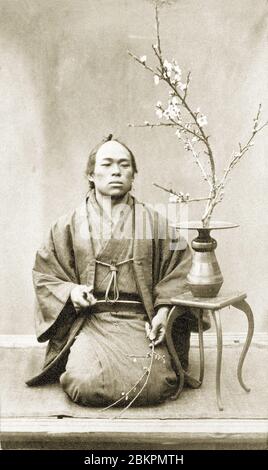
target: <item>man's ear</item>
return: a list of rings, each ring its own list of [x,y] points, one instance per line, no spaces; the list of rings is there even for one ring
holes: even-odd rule
[[[87,178],[89,182],[90,183],[94,183],[94,179],[92,175],[88,175]]]

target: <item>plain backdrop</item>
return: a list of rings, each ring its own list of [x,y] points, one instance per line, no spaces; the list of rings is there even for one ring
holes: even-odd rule
[[[1,236],[0,272],[1,294],[1,334],[34,334],[34,297],[31,274],[35,253],[52,223],[61,215],[76,207],[86,194],[87,186],[84,174],[88,153],[103,137],[111,132],[128,144],[136,156],[139,171],[135,184],[135,195],[146,203],[167,203],[167,195],[152,185],[152,181],[195,196],[207,196],[207,189],[190,155],[184,151],[171,130],[163,129],[128,128],[127,124],[155,120],[155,105],[158,99],[165,101],[167,93],[164,87],[154,85],[152,76],[128,56],[128,49],[154,63],[151,45],[155,42],[154,10],[149,0],[0,0],[0,62]],[[261,101],[263,106],[263,119],[268,119],[268,59],[267,50],[268,2],[264,0],[178,0],[162,10],[160,16],[163,54],[170,60],[175,57],[184,72],[191,70],[192,78],[189,98],[193,106],[201,108],[208,118],[208,129],[215,152],[219,175],[239,142],[245,142],[250,133],[253,118]],[[268,332],[268,213],[267,209],[268,169],[268,128],[255,139],[255,145],[235,169],[227,186],[224,200],[215,212],[214,218],[238,223],[240,228],[213,233],[218,242],[217,255],[225,280],[226,288],[245,290],[255,315],[256,332]],[[232,309],[224,314],[224,332],[245,332],[246,320],[239,311]],[[200,203],[190,207],[190,218],[196,219],[203,213]]]

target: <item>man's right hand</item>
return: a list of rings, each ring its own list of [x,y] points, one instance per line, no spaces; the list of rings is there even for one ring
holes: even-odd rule
[[[87,308],[95,304],[97,301],[92,292],[93,292],[93,286],[82,285],[78,285],[72,289],[70,296],[72,301],[72,302],[76,311],[80,311],[82,309]]]

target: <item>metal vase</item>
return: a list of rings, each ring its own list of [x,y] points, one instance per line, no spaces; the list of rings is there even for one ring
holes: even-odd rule
[[[223,277],[214,251],[217,246],[216,240],[211,237],[209,228],[198,228],[198,237],[192,240],[193,256],[192,266],[188,275],[187,276],[188,286],[194,297],[205,297],[209,298],[217,295],[223,283]]]

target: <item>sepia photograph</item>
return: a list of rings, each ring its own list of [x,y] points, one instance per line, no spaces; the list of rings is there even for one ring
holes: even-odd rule
[[[2,455],[11,451],[83,451],[82,464],[119,467],[126,464],[184,465],[192,451],[238,451],[242,458],[249,451],[266,451],[268,447],[268,0],[0,0],[1,217],[1,291],[0,344],[1,358],[0,427]]]

